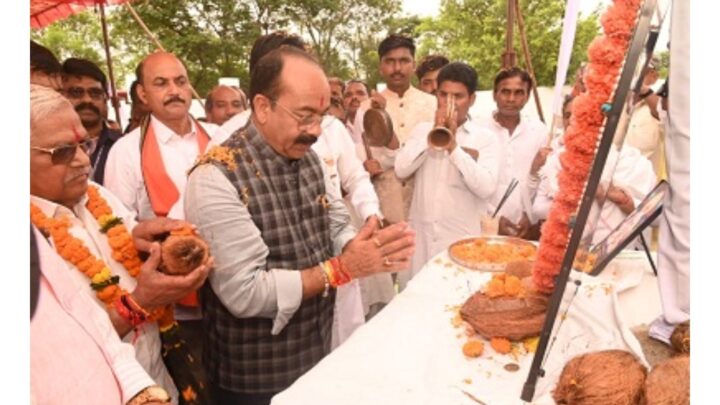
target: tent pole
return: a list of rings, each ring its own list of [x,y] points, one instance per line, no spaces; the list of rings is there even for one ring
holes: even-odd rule
[[[506,42],[505,51],[502,56],[502,63],[503,69],[514,67],[516,64],[516,55],[514,51],[513,42],[514,18],[514,11],[513,0],[507,0],[507,5],[506,12],[507,10],[506,27]]]
[[[104,45],[106,57],[111,94],[111,103],[115,112],[116,121],[121,129],[122,125],[119,107],[119,102],[116,90],[111,56],[109,42],[104,5],[101,3],[99,4]]]
[[[164,52],[166,51],[160,42],[150,30],[141,18],[130,4],[129,2],[125,2],[124,4],[130,12],[133,17],[144,31],[153,44],[159,49]],[[204,107],[203,97],[202,99],[191,84],[192,95],[198,100],[202,107]]]
[[[515,10],[517,17],[517,23],[527,69],[532,79],[532,89],[535,100],[538,113],[540,120],[545,123],[544,117],[539,97],[539,93],[537,89],[537,83],[533,67],[525,30],[524,22],[520,8],[519,0],[509,0],[513,1]]]

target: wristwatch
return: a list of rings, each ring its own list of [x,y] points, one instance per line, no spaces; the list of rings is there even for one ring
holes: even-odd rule
[[[140,405],[145,404],[151,402],[163,402],[170,403],[170,397],[165,389],[157,385],[147,387],[141,391],[125,405]]]

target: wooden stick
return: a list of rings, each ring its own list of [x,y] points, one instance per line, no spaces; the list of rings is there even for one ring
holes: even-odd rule
[[[105,13],[104,4],[100,2],[99,6],[104,45],[106,56],[106,60],[111,93],[111,103],[115,112],[116,121],[122,130],[122,125],[119,107],[119,101],[117,96],[110,49],[109,44],[109,38],[107,30],[107,26]]]
[[[502,65],[504,69],[514,67],[516,64],[516,55],[514,51],[513,43],[514,17],[514,8],[512,4],[513,0],[507,0],[507,5],[506,12],[507,10],[506,33],[506,42],[505,51],[502,56]]]
[[[164,52],[166,52],[165,48],[162,45],[146,25],[144,22],[131,5],[130,2],[125,2],[124,4],[128,9],[133,17],[144,31],[153,44],[159,49]],[[190,85],[193,96],[199,101],[200,105],[204,108],[204,104],[203,100],[193,87]]]
[[[545,123],[543,112],[541,107],[537,85],[528,44],[525,32],[524,22],[520,8],[519,0],[507,0],[513,2],[517,17],[517,22],[522,46],[527,69],[532,79],[532,90],[535,99],[539,117],[542,122]]]

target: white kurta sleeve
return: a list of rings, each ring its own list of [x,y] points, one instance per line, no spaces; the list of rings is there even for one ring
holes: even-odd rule
[[[480,138],[478,142],[471,145],[477,145],[478,155],[477,161],[474,159],[458,145],[450,155],[450,160],[460,172],[463,180],[468,188],[477,196],[482,199],[486,199],[492,196],[495,192],[498,180],[499,152],[499,148],[497,139],[493,134],[481,132],[482,133],[472,135]]]
[[[105,171],[104,186],[108,189],[129,209],[137,216],[140,211],[140,204],[138,196],[138,190],[144,188],[144,182],[142,178],[140,159],[139,133],[140,129],[137,129],[117,141],[110,150],[106,162]]]
[[[395,172],[398,178],[403,179],[408,178],[419,169],[427,158],[428,150],[427,135],[432,127],[432,123],[423,122],[415,126],[411,132],[407,141],[399,151],[395,160]]]
[[[342,188],[348,192],[353,206],[360,217],[365,220],[372,215],[380,214],[379,201],[372,183],[368,174],[356,153],[356,147],[351,138],[349,133],[339,121],[337,123],[337,129],[340,133],[336,134],[336,139],[341,152],[337,164],[341,182]]]

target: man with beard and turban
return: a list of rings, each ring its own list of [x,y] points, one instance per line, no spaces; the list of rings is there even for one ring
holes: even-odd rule
[[[120,132],[109,127],[107,121],[108,110],[107,105],[108,96],[106,75],[94,63],[88,60],[76,58],[69,58],[62,64],[63,78],[63,88],[62,92],[72,104],[78,114],[91,142],[88,152],[93,170],[91,179],[100,184],[104,183],[105,165],[110,148],[122,136]]]

